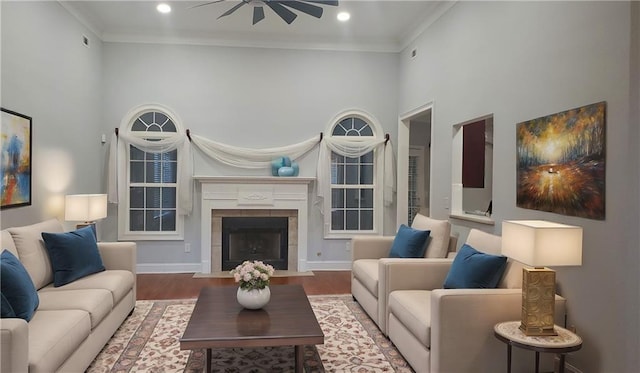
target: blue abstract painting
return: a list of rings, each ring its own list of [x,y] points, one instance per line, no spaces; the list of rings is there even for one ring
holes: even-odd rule
[[[0,138],[1,149],[0,160],[1,161],[0,168],[1,175],[0,184],[0,208],[5,208],[31,205],[31,121],[31,117],[2,108],[2,112]]]

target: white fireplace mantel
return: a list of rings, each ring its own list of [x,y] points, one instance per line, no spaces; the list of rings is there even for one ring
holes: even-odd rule
[[[250,209],[296,210],[298,217],[298,227],[297,268],[288,268],[291,270],[306,271],[308,231],[308,208],[309,185],[316,179],[309,177],[273,177],[269,176],[261,177],[237,176],[193,176],[202,185],[201,202],[201,247],[202,273],[208,273],[221,270],[220,262],[212,263],[212,210],[219,210]]]
[[[218,184],[307,184],[307,185],[315,181],[315,177],[285,177],[263,176],[194,176],[193,178],[203,184],[215,183]]]

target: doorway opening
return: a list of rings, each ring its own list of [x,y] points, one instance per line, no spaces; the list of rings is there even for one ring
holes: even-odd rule
[[[404,115],[400,119],[398,130],[398,163],[397,167],[398,173],[397,198],[397,225],[404,224],[410,225],[416,214],[420,213],[426,216],[430,216],[431,145],[432,127],[432,104],[427,104]]]

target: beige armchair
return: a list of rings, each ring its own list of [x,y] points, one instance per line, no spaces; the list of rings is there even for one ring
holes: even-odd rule
[[[453,261],[445,259],[434,259],[429,261],[400,263],[390,262],[380,266],[385,269],[386,289],[388,293],[387,322],[388,336],[412,367],[418,373],[495,372],[506,371],[506,346],[494,337],[493,328],[496,323],[511,320],[519,320],[521,316],[521,298],[522,264],[509,259],[506,269],[497,289],[441,289]],[[501,238],[472,228],[465,243],[480,251],[492,254],[499,254],[501,250]],[[534,358],[516,349],[513,356],[514,372],[530,370]],[[561,325],[564,319],[565,309],[565,299],[556,295],[556,323]],[[542,357],[543,370],[553,370],[552,359]]]
[[[356,236],[351,240],[352,258],[352,271],[351,290],[353,296],[385,335],[387,334],[386,321],[387,297],[388,293],[385,276],[387,272],[384,267],[389,263],[400,262],[421,262],[427,259],[387,258],[394,240],[394,236]],[[450,237],[451,227],[449,221],[432,219],[422,215],[417,214],[412,223],[412,227],[421,230],[431,230],[425,256],[429,258],[436,257],[442,258],[446,257],[448,252],[455,251],[457,241],[455,237]],[[450,263],[453,259],[447,259]]]

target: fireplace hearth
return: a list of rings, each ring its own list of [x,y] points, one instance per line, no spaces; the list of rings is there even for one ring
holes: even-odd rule
[[[246,260],[260,260],[271,265],[276,269],[288,270],[288,230],[289,222],[287,217],[222,217],[222,267],[223,271],[231,270]]]
[[[202,273],[213,273],[222,271],[222,219],[228,217],[284,217],[288,219],[287,249],[287,271],[306,271],[308,230],[309,184],[313,182],[315,178],[301,177],[227,176],[197,176],[194,178],[201,183],[201,221]]]

